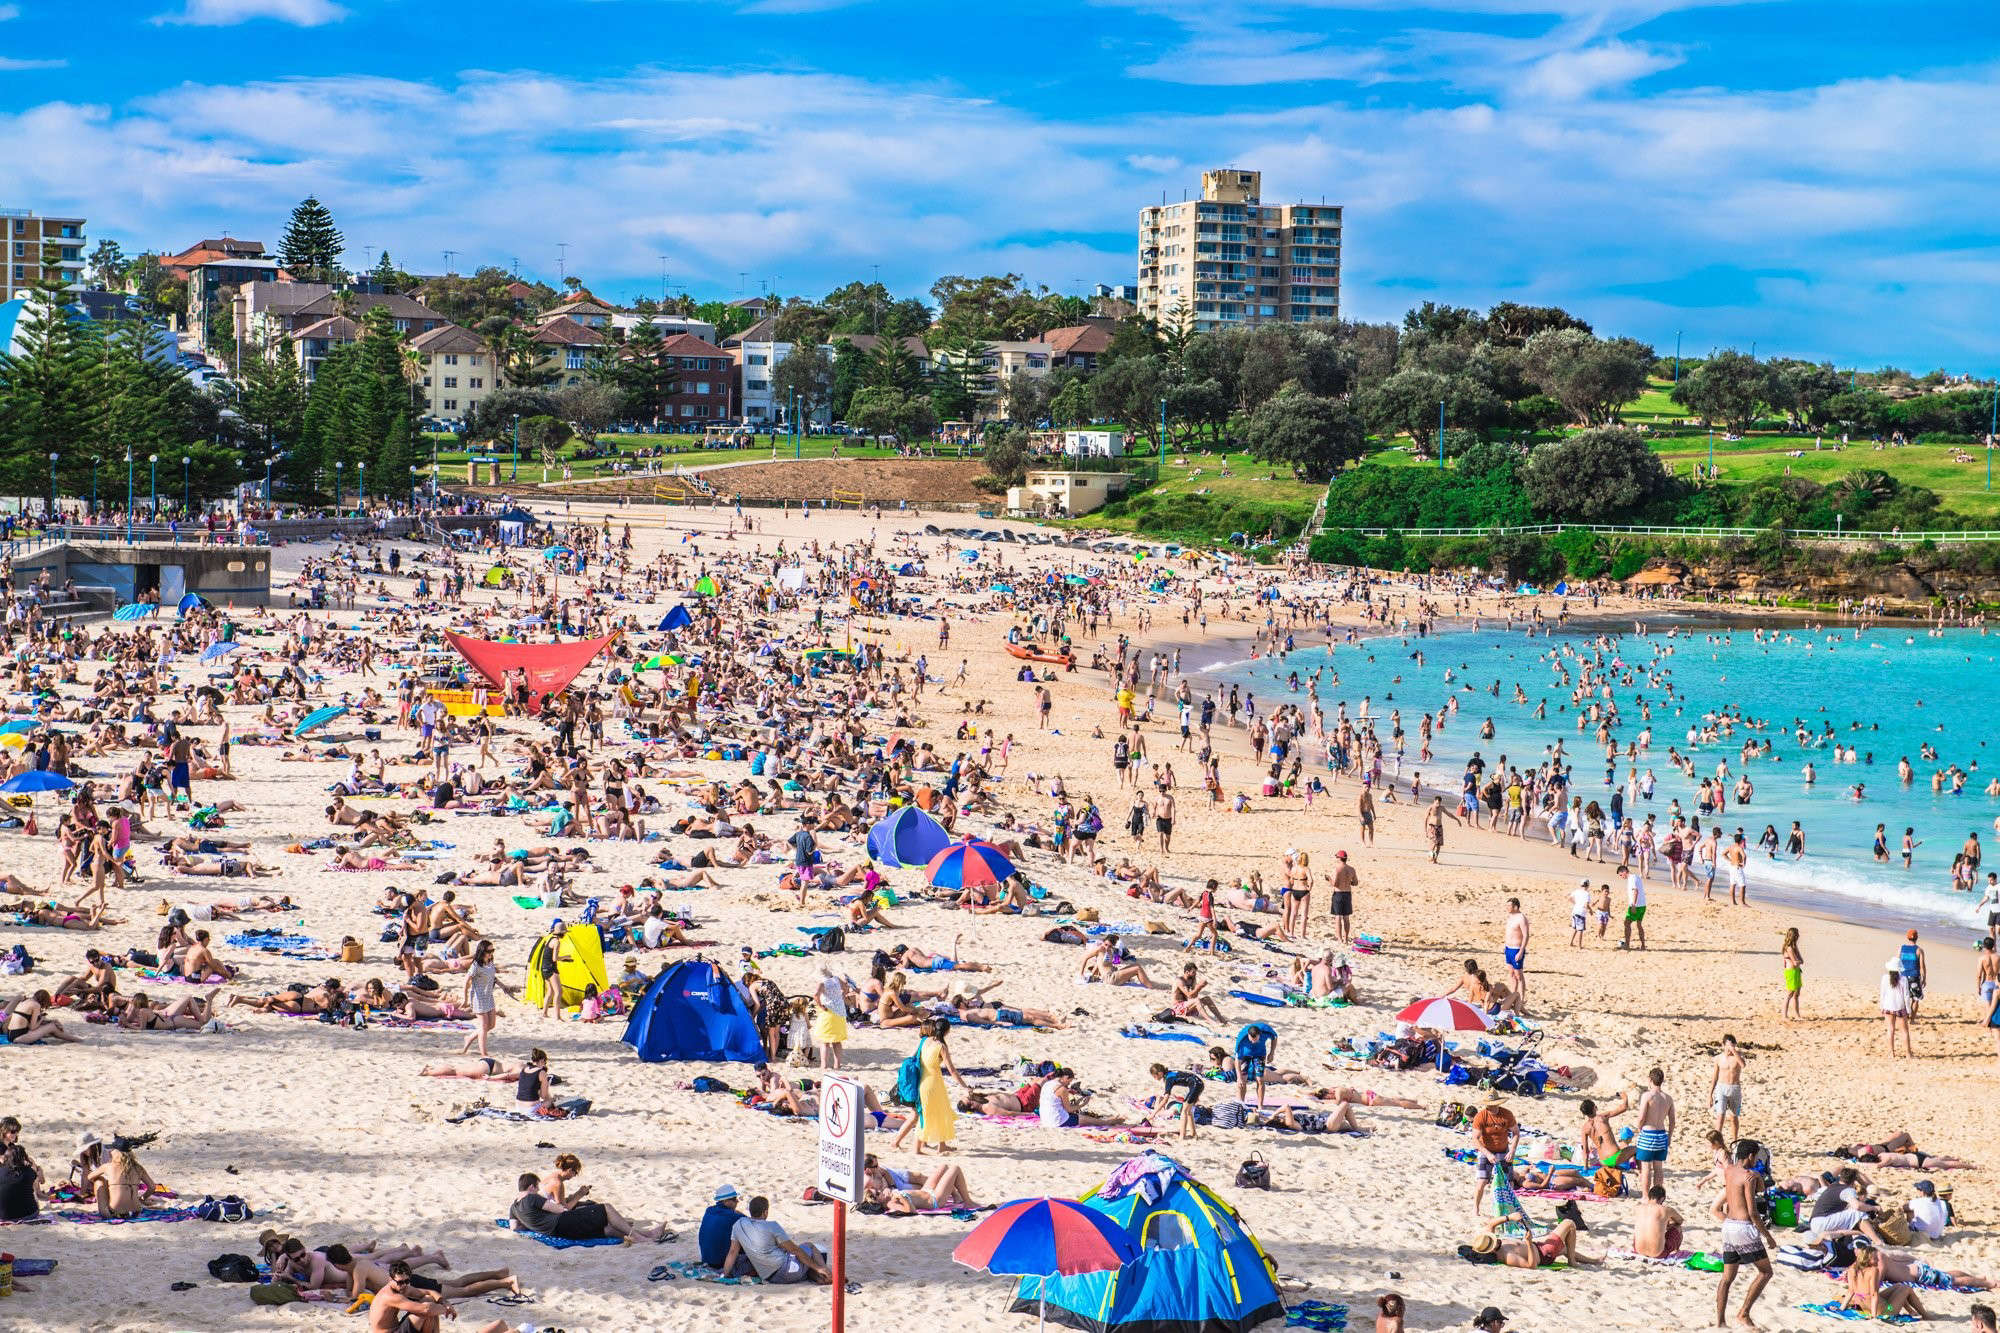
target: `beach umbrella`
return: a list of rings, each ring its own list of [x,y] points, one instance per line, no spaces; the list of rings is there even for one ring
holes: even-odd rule
[[[177,606],[177,614],[184,617],[194,611],[207,608],[209,604],[199,595],[191,592],[185,594],[180,600]]]
[[[211,645],[200,654],[199,660],[204,663],[215,661],[247,646],[233,641],[222,641]]]
[[[933,886],[959,889],[1002,883],[1016,872],[1013,864],[996,846],[968,838],[932,855],[925,868],[927,881]]]
[[[545,560],[554,560],[574,555],[573,549],[563,546],[555,545],[543,549],[542,554]]]
[[[143,603],[130,603],[118,607],[113,614],[114,620],[125,622],[133,621],[145,617],[155,609],[152,605]]]
[[[933,858],[953,845],[950,833],[918,806],[908,805],[898,809],[872,827],[867,837],[867,850],[874,859],[891,867],[927,865]]]
[[[0,735],[25,734],[31,733],[40,725],[35,719],[14,719],[0,726]]]
[[[1006,583],[996,582],[990,586],[989,590],[996,593],[1009,594],[1014,594],[1016,590],[1012,585]]]
[[[0,746],[12,749],[24,749],[28,743],[26,736],[18,733],[0,734]]]
[[[1465,1002],[1447,996],[1414,1002],[1396,1016],[1398,1022],[1444,1031],[1482,1031],[1490,1029],[1493,1021],[1486,1013]]]
[[[863,575],[852,579],[850,585],[851,591],[858,595],[864,595],[872,594],[875,589],[874,579]]]
[[[1120,1269],[1141,1257],[1137,1243],[1111,1216],[1066,1198],[1030,1198],[1006,1202],[968,1234],[952,1252],[955,1262],[994,1274],[1043,1277],[1069,1276]],[[1046,1297],[1044,1285],[1039,1327],[1046,1327]]]
[[[692,588],[693,593],[700,596],[715,596],[719,594],[719,588],[715,579],[711,576],[704,574],[697,579]]]
[[[532,613],[522,619],[520,623],[524,627],[533,628],[542,626],[545,622],[544,617],[538,613]]]
[[[15,794],[70,790],[77,785],[73,780],[60,774],[45,770],[29,770],[0,783],[0,792]]]
[[[692,617],[684,605],[677,604],[664,615],[657,628],[661,631],[670,631],[690,626],[693,622]]]
[[[333,705],[314,710],[299,722],[294,729],[293,736],[301,736],[325,726],[350,711],[346,705]]]

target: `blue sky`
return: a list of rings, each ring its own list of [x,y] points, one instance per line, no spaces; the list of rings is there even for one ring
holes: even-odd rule
[[[1841,0],[1288,0],[1108,0],[968,6],[858,0],[505,0],[443,8],[410,0],[0,0],[0,204],[82,212],[127,248],[176,248],[221,231],[276,242],[290,205],[310,191],[332,206],[359,264],[385,248],[412,270],[497,263],[554,281],[560,255],[600,293],[623,300],[671,286],[704,297],[767,289],[812,295],[875,272],[898,293],[921,294],[939,273],[1017,272],[1060,291],[1131,280],[1137,208],[1196,187],[1204,166],[1261,168],[1268,202],[1327,199],[1347,205],[1345,314],[1392,319],[1417,300],[1560,302],[1599,326],[1698,354],[1722,345],[1859,363],[1991,373],[2000,368],[1999,67],[1990,2],[1899,5]]]

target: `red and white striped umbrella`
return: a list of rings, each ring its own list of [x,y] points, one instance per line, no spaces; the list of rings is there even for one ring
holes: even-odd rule
[[[1485,1031],[1491,1028],[1493,1020],[1484,1012],[1469,1004],[1451,997],[1438,997],[1412,1003],[1397,1015],[1397,1020],[1414,1026],[1446,1031]]]

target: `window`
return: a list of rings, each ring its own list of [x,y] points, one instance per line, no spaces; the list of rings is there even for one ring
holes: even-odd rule
[[[693,386],[694,392],[698,395],[707,395],[711,393],[713,387],[711,383],[707,381],[698,381]]]
[[[584,369],[586,362],[586,355],[582,350],[573,348],[566,351],[566,369],[573,370]]]
[[[762,366],[767,364],[768,358],[762,354],[751,354],[746,357],[746,363],[752,365]]]
[[[468,380],[468,388],[476,390],[483,388],[483,378],[479,377],[473,377]]]
[[[446,366],[457,366],[459,357],[455,354],[445,354],[443,359]]]
[[[443,386],[447,389],[457,389],[458,382],[456,377],[445,377]]]
[[[448,398],[443,400],[442,406],[444,410],[449,411],[457,409],[457,400]]]
[[[395,329],[399,332],[405,333],[409,331],[409,321],[405,319],[397,319],[393,321]]]
[[[476,353],[469,355],[468,364],[472,367],[476,368],[482,366],[482,356]]]
[[[19,242],[15,242],[13,248],[13,253],[16,258],[23,258],[26,254],[26,244]]]
[[[432,383],[432,378],[427,375],[423,377],[422,383],[425,388],[431,387]]]
[[[694,413],[694,405],[684,404],[680,408],[680,415],[683,417],[692,417]]]
[[[744,388],[748,391],[754,391],[759,392],[766,391],[769,387],[768,381],[762,380],[746,380]]]

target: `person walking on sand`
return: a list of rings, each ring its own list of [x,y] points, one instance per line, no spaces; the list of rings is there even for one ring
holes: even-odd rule
[[[1799,944],[1799,930],[1795,927],[1786,929],[1781,946],[1781,963],[1783,971],[1783,979],[1786,992],[1781,1017],[1788,1019],[1802,1019],[1801,998],[1803,959]]]
[[[1655,1066],[1648,1073],[1649,1087],[1643,1090],[1637,1103],[1637,1130],[1634,1142],[1635,1160],[1641,1172],[1640,1190],[1642,1194],[1654,1185],[1664,1186],[1664,1166],[1677,1121],[1677,1112],[1673,1098],[1663,1090],[1664,1071]]]
[[[1163,855],[1170,854],[1175,810],[1175,799],[1171,790],[1162,786],[1153,796],[1150,801],[1158,843],[1158,851]]]
[[[1642,952],[1647,949],[1644,921],[1647,909],[1646,885],[1643,877],[1621,864],[1618,868],[1618,873],[1626,876],[1627,904],[1624,919],[1624,937],[1619,948],[1628,949],[1632,948],[1632,936],[1636,927],[1639,941],[1638,946]]]
[[[1715,1057],[1710,1090],[1711,1106],[1716,1118],[1715,1128],[1719,1133],[1723,1131],[1725,1118],[1730,1122],[1727,1137],[1732,1140],[1740,1136],[1740,1116],[1742,1104],[1742,1082],[1745,1063],[1733,1035],[1725,1034],[1722,1039],[1722,1047]]]
[[[1723,1262],[1716,1294],[1716,1327],[1727,1327],[1729,1294],[1740,1266],[1751,1265],[1757,1270],[1745,1292],[1734,1320],[1739,1326],[1757,1328],[1750,1311],[1773,1274],[1767,1250],[1775,1244],[1753,1205],[1756,1180],[1748,1165],[1757,1158],[1761,1145],[1748,1139],[1737,1142],[1731,1163],[1725,1168],[1723,1192],[1711,1209],[1712,1215],[1721,1221],[1721,1257]]]
[[[1918,944],[1919,932],[1915,929],[1909,929],[1906,935],[1906,942],[1900,948],[1898,957],[1899,967],[1908,987],[1910,1002],[1909,1010],[1912,1023],[1919,1015],[1921,1003],[1927,984],[1927,962],[1922,947]]]
[[[1749,901],[1746,872],[1747,850],[1745,835],[1739,830],[1732,838],[1731,843],[1722,851],[1722,857],[1728,867],[1727,874],[1731,905],[1748,905]]]
[[[1880,1007],[1886,1023],[1890,1058],[1897,1058],[1897,1033],[1902,1032],[1905,1058],[1914,1058],[1911,1024],[1911,1000],[1907,979],[1902,975],[1897,960],[1890,960],[1885,965],[1885,973],[1880,986]]]
[[[1525,969],[1531,932],[1531,926],[1518,898],[1508,898],[1508,912],[1504,926],[1503,954],[1514,989],[1514,1007],[1517,1012],[1524,1012],[1526,1001]]]
[[[1464,823],[1455,813],[1445,809],[1442,796],[1435,796],[1424,817],[1424,826],[1429,852],[1429,861],[1434,864],[1438,863],[1444,843],[1444,820],[1449,817],[1456,823]]]

